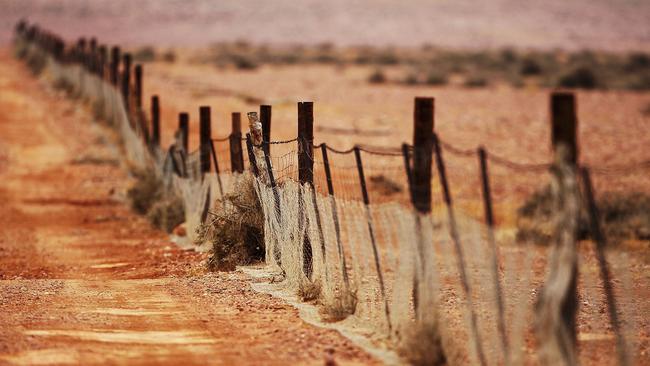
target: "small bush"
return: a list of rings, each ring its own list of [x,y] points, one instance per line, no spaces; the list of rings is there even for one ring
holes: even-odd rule
[[[542,74],[543,70],[540,64],[536,61],[531,58],[527,58],[522,61],[522,64],[520,70],[520,74],[524,76],[531,76],[538,75]]]
[[[319,311],[323,321],[330,322],[335,322],[340,321],[355,313],[357,304],[357,297],[356,292],[349,291],[345,291],[338,294],[332,301],[321,304]]]
[[[443,85],[447,84],[448,80],[446,75],[442,73],[434,71],[430,71],[427,75],[425,82],[428,85]]]
[[[628,56],[628,59],[624,67],[626,71],[631,72],[637,72],[650,70],[650,55],[643,53],[633,53]]]
[[[464,83],[464,86],[472,88],[479,88],[488,86],[489,82],[488,82],[487,78],[484,77],[479,75],[475,75],[467,78]]]
[[[404,84],[409,85],[416,85],[419,83],[417,75],[413,73],[410,73],[406,75],[403,81]]]
[[[144,171],[139,171],[134,173],[137,182],[127,191],[127,195],[135,212],[143,215],[147,213],[154,203],[162,198],[162,192],[163,184],[157,176],[152,170],[148,170]]]
[[[375,70],[368,78],[368,82],[374,84],[379,84],[384,83],[388,80],[387,79],[384,73],[380,70]]]
[[[133,60],[136,62],[149,62],[154,61],[156,57],[156,53],[154,48],[150,46],[146,46],[138,49],[133,53]]]
[[[598,208],[601,228],[613,246],[617,241],[626,239],[645,240],[650,240],[650,195],[638,192],[626,193],[605,193],[598,197],[596,203]],[[552,240],[555,227],[553,222],[554,208],[553,197],[549,186],[535,193],[518,209],[517,228],[517,241],[528,241],[538,244],[547,245]],[[578,220],[578,240],[593,238],[590,229],[589,218],[584,201]]]
[[[321,292],[321,286],[320,282],[306,282],[299,285],[298,296],[305,302],[314,301],[320,298]]]
[[[235,269],[237,265],[243,265],[262,260],[265,254],[264,236],[263,231],[264,220],[262,208],[255,190],[254,181],[251,176],[245,175],[239,185],[240,189],[232,193],[228,194],[217,202],[218,209],[210,215],[200,231],[202,235],[198,238],[199,243],[207,241],[212,243],[211,257],[208,262],[208,269],[219,271],[230,271]]]
[[[259,67],[258,66],[257,62],[251,57],[246,55],[240,54],[235,54],[237,55],[232,55],[231,60],[232,58],[232,62],[237,69],[244,70],[254,70]]]
[[[405,336],[398,352],[408,361],[409,365],[420,366],[426,366],[447,365],[447,358],[444,351],[438,323],[431,321],[422,324],[418,324],[410,328]]]
[[[176,194],[154,203],[150,209],[148,210],[147,217],[152,224],[156,227],[166,231],[167,233],[171,233],[173,229],[185,221],[185,214],[183,201]]]
[[[173,50],[169,50],[165,52],[164,52],[162,56],[162,60],[165,62],[170,63],[174,63],[176,60],[176,55],[174,51]]]
[[[650,74],[641,74],[636,77],[634,77],[628,82],[627,87],[628,89],[638,91],[645,91],[650,90]]]
[[[46,64],[46,58],[39,54],[34,53],[26,55],[26,62],[28,67],[33,75],[37,76],[41,74],[45,68]]]
[[[593,89],[599,86],[599,84],[596,75],[592,69],[587,67],[579,67],[560,77],[560,78],[557,84],[558,87],[571,88]]]

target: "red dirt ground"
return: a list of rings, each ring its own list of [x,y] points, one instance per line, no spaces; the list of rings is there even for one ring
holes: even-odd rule
[[[155,230],[142,218],[130,212],[123,200],[129,179],[121,169],[100,127],[91,124],[88,110],[48,89],[45,82],[36,80],[5,49],[0,55],[0,228],[0,364],[284,364],[322,364],[326,350],[333,349],[335,359],[342,364],[373,364],[377,362],[336,332],[313,327],[300,320],[296,310],[277,299],[253,292],[242,273],[206,274],[203,269],[204,255],[178,249],[163,233]]]

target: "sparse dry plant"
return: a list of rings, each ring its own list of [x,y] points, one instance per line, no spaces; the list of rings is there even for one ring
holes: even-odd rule
[[[401,355],[412,365],[417,366],[424,366],[447,365],[447,357],[443,348],[443,343],[440,330],[440,326],[437,321],[431,320],[424,322],[418,323],[407,329],[400,346],[399,351]]]

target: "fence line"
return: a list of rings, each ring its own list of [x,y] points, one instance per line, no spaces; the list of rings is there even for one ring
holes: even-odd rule
[[[200,227],[217,201],[238,189],[237,185],[247,174],[244,162],[246,156],[264,216],[264,236],[267,264],[282,273],[284,288],[290,291],[302,290],[307,284],[320,286],[319,302],[334,317],[347,317],[352,326],[374,329],[379,336],[402,346],[408,344],[412,330],[421,331],[434,322],[444,342],[453,342],[455,333],[471,339],[472,349],[461,351],[467,355],[465,362],[485,364],[516,362],[508,337],[527,336],[509,329],[504,301],[507,294],[499,279],[499,257],[488,163],[523,172],[538,173],[558,169],[558,163],[518,163],[493,154],[482,148],[474,150],[456,148],[433,134],[433,98],[416,98],[414,143],[395,148],[357,145],[347,150],[334,149],[325,143],[313,145],[313,103],[304,101],[298,104],[299,135],[291,140],[271,141],[271,106],[261,106],[259,120],[256,113],[249,113],[250,132],[243,139],[238,114],[233,114],[233,132],[226,137],[212,138],[210,130],[210,107],[200,107],[200,147],[188,153],[188,114],[180,113],[177,140],[164,155],[160,151],[160,100],[153,95],[150,121],[141,111],[143,68],[136,64],[133,79],[131,55],[113,46],[109,63],[105,46],[92,41],[87,50],[85,38],[70,46],[56,35],[22,22],[16,26],[16,42],[34,55],[51,58],[50,66],[60,77],[85,96],[101,104],[107,119],[112,121],[124,137],[128,158],[142,167],[157,167],[158,174],[165,175],[163,167],[170,158],[174,174],[166,177],[184,199],[187,223],[191,233]],[[459,157],[477,157],[485,225],[456,211],[452,201],[452,190],[443,150]],[[606,240],[599,227],[597,209],[587,170],[582,170],[582,177],[591,215],[590,222],[597,244],[598,256],[620,363],[627,364],[626,341],[620,329],[607,261],[602,249]],[[553,144],[569,150],[568,180],[577,167],[577,150],[573,101],[559,107],[555,103],[557,93],[553,98],[554,125]],[[495,322],[481,321],[481,263],[468,248],[483,241],[481,230],[487,233],[489,285],[493,287]],[[443,304],[443,287],[456,280],[462,292],[455,295],[463,305],[457,309],[468,326],[445,326],[439,319],[448,315]],[[650,169],[650,161],[617,166],[589,167],[591,171],[605,175]],[[575,312],[553,317],[555,294],[548,293],[546,313],[575,336]],[[551,333],[541,337],[540,350],[546,358],[552,345],[563,342],[562,335]],[[447,217],[439,218],[432,207],[432,188],[440,190]],[[558,249],[575,253],[575,237],[558,238]],[[365,166],[363,152],[370,159],[396,159],[397,174],[383,161]],[[376,203],[370,199],[370,192],[383,190],[395,196]],[[572,215],[571,201],[560,200],[557,211],[565,215]],[[575,360],[576,349],[570,341],[561,360]],[[341,162],[353,153],[355,162],[344,165],[332,164],[332,152]],[[549,279],[566,269],[561,262],[554,262]],[[217,184],[220,199],[211,201],[210,194],[213,182]],[[574,283],[559,298],[577,296]],[[228,154],[221,155],[215,144],[228,142]],[[431,171],[434,158],[439,181],[435,186]],[[453,248],[456,267],[448,266],[453,257],[444,254],[449,248]],[[391,179],[405,181],[408,197],[402,196],[402,186]],[[230,169],[220,169],[220,159],[228,158]],[[568,193],[572,183],[560,180],[558,184]],[[498,333],[498,342],[486,335],[494,331]],[[314,176],[324,176],[325,188]],[[151,134],[146,123],[152,124]],[[368,175],[375,170],[381,174]]]

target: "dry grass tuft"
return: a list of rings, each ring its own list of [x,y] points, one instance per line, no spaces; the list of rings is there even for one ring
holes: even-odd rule
[[[128,190],[127,195],[134,211],[140,214],[146,214],[156,201],[161,200],[163,192],[162,190],[163,184],[153,170],[146,170],[144,171],[135,171],[134,175],[136,179],[136,183]]]
[[[447,365],[447,358],[444,350],[438,322],[434,321],[430,321],[415,325],[409,329],[405,335],[399,350],[399,352],[411,365],[420,366]]]
[[[150,169],[145,171],[136,171],[134,174],[136,178],[136,183],[128,190],[127,195],[134,211],[140,214],[146,215],[153,225],[168,232],[172,231],[174,227],[184,222],[185,218],[184,206],[182,200],[172,192],[165,189],[164,185],[160,178]]]
[[[338,294],[333,301],[324,303],[321,304],[319,311],[323,321],[328,322],[336,322],[342,320],[355,313],[358,299],[357,298],[356,292],[346,291]]]
[[[157,227],[164,230],[170,234],[174,228],[185,221],[185,213],[182,199],[176,195],[169,195],[163,199],[154,203],[147,213],[147,217],[152,224]]]
[[[262,260],[265,253],[263,228],[264,220],[262,208],[255,190],[253,177],[249,175],[244,175],[239,183],[240,188],[217,202],[217,211],[210,214],[207,221],[200,230],[198,241],[203,242],[207,241],[212,243],[212,254],[208,262],[208,269],[218,271],[233,271],[237,265],[243,265]]]
[[[319,299],[321,294],[321,283],[318,281],[314,282],[306,282],[301,284],[298,290],[298,295],[302,301],[306,302],[315,301]]]

